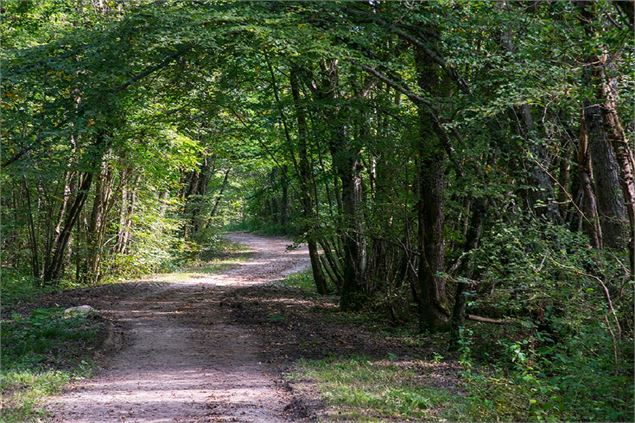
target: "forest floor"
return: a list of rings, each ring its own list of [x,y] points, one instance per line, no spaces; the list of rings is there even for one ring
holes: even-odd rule
[[[336,297],[313,295],[309,289],[290,285],[282,279],[292,280],[309,266],[308,255],[304,247],[288,248],[291,241],[245,233],[229,233],[226,239],[244,245],[249,253],[211,273],[168,274],[139,282],[117,284],[67,292],[63,298],[63,305],[90,304],[115,324],[110,349],[101,362],[101,369],[94,377],[72,383],[62,394],[48,399],[46,405],[53,422],[276,422],[310,420],[364,420],[375,419],[401,421],[413,419],[440,420],[448,415],[444,409],[454,407],[460,397],[457,364],[434,355],[431,339],[412,342],[412,338],[368,329],[369,322],[355,321],[355,317],[337,312]]]

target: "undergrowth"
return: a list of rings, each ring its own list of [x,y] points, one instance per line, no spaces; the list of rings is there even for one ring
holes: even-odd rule
[[[459,380],[460,395],[449,394],[427,386],[425,380],[413,377],[412,371],[368,359],[331,358],[327,360],[300,361],[293,376],[297,379],[308,378],[315,382],[332,415],[350,421],[373,421],[385,418],[404,420],[411,419],[469,421],[633,421],[633,340],[625,334],[618,340],[612,339],[604,321],[589,317],[574,326],[560,315],[548,316],[549,326],[541,327],[530,321],[520,320],[504,325],[496,325],[468,322],[462,333],[459,352],[449,351],[449,334],[418,334],[416,321],[401,321],[397,324],[389,319],[378,318],[375,308],[367,307],[357,312],[343,312],[331,307],[322,309],[322,320],[327,324],[334,321],[355,325],[361,331],[373,332],[378,336],[389,336],[397,342],[419,347],[436,351],[428,361],[458,360],[462,369]],[[288,276],[281,284],[301,290],[308,298],[317,296],[311,275],[309,271]]]
[[[41,400],[45,397],[59,392],[71,379],[89,376],[94,367],[93,354],[100,344],[104,331],[103,323],[97,316],[82,316],[64,317],[62,308],[38,308],[33,311],[31,315],[25,316],[15,313],[10,318],[2,320],[1,335],[1,349],[0,390],[2,394],[2,421],[7,423],[33,421],[43,416],[44,412],[40,407]]]

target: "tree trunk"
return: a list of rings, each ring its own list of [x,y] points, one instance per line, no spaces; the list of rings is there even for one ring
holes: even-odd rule
[[[317,292],[325,295],[328,291],[326,280],[322,271],[317,245],[315,237],[317,217],[315,213],[310,193],[310,189],[311,167],[308,159],[307,142],[308,134],[305,109],[300,95],[298,70],[292,67],[290,77],[290,81],[292,94],[296,111],[296,116],[298,127],[298,146],[299,164],[298,162],[301,191],[301,199],[305,229],[312,271]]]
[[[580,137],[578,153],[578,167],[581,195],[580,208],[583,214],[582,219],[582,226],[589,237],[594,248],[602,248],[603,241],[595,193],[590,153],[588,147],[588,138],[585,119],[585,114],[583,110],[581,114],[580,131]]]
[[[438,275],[445,270],[444,221],[445,167],[445,151],[433,126],[433,117],[424,105],[418,104],[418,115],[420,126],[417,146],[418,178],[418,194],[419,200],[417,209],[418,223],[418,246],[420,257],[418,276],[419,288],[419,318],[420,330],[436,330],[447,326],[449,314],[444,279]],[[424,52],[419,47],[413,46],[419,88],[423,91],[434,92],[438,91],[438,79],[434,66],[430,64]]]
[[[530,165],[530,173],[534,188],[528,194],[529,206],[540,216],[544,216],[555,223],[561,220],[558,206],[554,201],[554,196],[553,183],[547,171],[549,167],[549,160],[545,145],[536,135],[536,131],[530,106],[524,103],[519,109],[523,123],[523,135],[527,144],[528,149],[532,157]]]
[[[630,229],[629,231],[630,237],[627,244],[630,254],[630,267],[631,273],[635,273],[635,184],[634,180],[635,174],[635,163],[631,149],[617,112],[617,79],[611,75],[606,75],[606,70],[602,82],[602,92],[604,99],[603,116],[604,130],[613,149],[619,169],[619,179],[623,194],[624,201]],[[607,57],[606,55],[602,57],[602,62],[607,64],[605,68],[608,72],[612,71],[613,66],[611,62],[606,63]]]
[[[486,199],[477,198],[472,205],[472,211],[463,248],[464,254],[478,247],[482,232],[484,222],[486,218],[488,203]],[[462,282],[458,282],[456,287],[455,296],[455,301],[452,314],[452,348],[458,349],[460,338],[460,332],[465,323],[466,309],[466,284]],[[467,266],[467,260],[464,260],[457,270],[457,274],[461,274]]]
[[[279,222],[282,227],[286,229],[288,224],[289,212],[289,185],[288,168],[285,164],[280,167],[280,177],[281,189],[280,208],[279,215],[280,217]]]
[[[65,255],[72,230],[76,222],[88,196],[89,191],[92,184],[93,174],[89,172],[85,172],[80,175],[80,183],[77,194],[71,206],[63,218],[63,223],[59,234],[52,245],[51,256],[44,270],[43,279],[44,283],[55,283],[60,279],[63,267]]]
[[[588,139],[588,147],[591,159],[595,191],[597,198],[599,219],[602,232],[603,246],[621,249],[627,245],[628,237],[628,224],[623,195],[620,189],[619,170],[616,156],[604,128],[602,105],[585,100],[584,105],[584,117]]]
[[[30,192],[25,175],[22,179],[25,199],[26,197],[28,223],[29,225],[29,234],[31,255],[32,273],[33,276],[36,280],[40,278],[40,264],[38,252],[38,247],[36,230],[33,217],[33,211]]]
[[[229,173],[230,175],[231,168],[228,168],[224,173],[223,180],[222,184],[218,194],[217,195],[212,209],[210,213],[210,219],[214,218],[217,215],[219,206],[220,206],[220,202],[223,196],[224,190],[225,190],[228,183]],[[209,225],[209,221],[208,219],[208,223]]]
[[[79,185],[77,189],[77,193],[70,207],[63,205],[63,215],[59,223],[59,232],[52,244],[50,254],[48,254],[43,273],[43,283],[57,283],[62,276],[65,257],[73,229],[79,217],[88,196],[92,183],[94,175],[90,170],[86,172],[82,172],[78,175]],[[94,146],[98,152],[106,140],[105,134],[101,133],[96,135]],[[98,167],[102,161],[103,153],[97,154],[91,158],[92,169]]]
[[[117,237],[117,242],[113,252],[123,254],[127,254],[131,239],[132,223],[132,219],[135,207],[136,199],[136,184],[139,179],[139,175],[132,176],[133,169],[129,168],[123,170],[121,175],[122,181],[122,189],[119,225]]]
[[[88,225],[87,234],[87,248],[82,278],[84,284],[93,285],[97,283],[101,277],[101,261],[103,257],[103,245],[107,221],[107,217],[112,195],[112,185],[113,173],[106,159],[102,162],[99,177],[97,181],[91,214]]]
[[[340,218],[341,232],[339,236],[342,242],[343,260],[343,279],[341,289],[340,306],[346,310],[358,309],[362,304],[364,293],[367,286],[367,249],[364,231],[364,220],[362,204],[363,198],[363,188],[361,174],[362,166],[359,146],[353,145],[349,137],[347,124],[342,115],[343,111],[338,104],[338,60],[330,60],[322,63],[322,86],[318,92],[319,100],[331,103],[329,107],[325,107],[323,111],[323,117],[329,128],[329,135],[328,145],[334,171],[341,184],[341,193],[337,196],[340,206]]]
[[[635,209],[633,203],[635,193],[633,189],[633,162],[624,133],[615,109],[615,101],[617,94],[616,80],[607,77],[608,56],[592,54],[587,57],[583,75],[583,83],[595,95],[593,99],[584,99],[584,117],[588,139],[588,145],[592,163],[593,176],[598,203],[598,209],[604,246],[619,249],[625,249],[632,238],[633,222],[633,213]],[[596,36],[597,15],[595,1],[576,1],[581,13],[581,22],[588,38],[593,40]]]

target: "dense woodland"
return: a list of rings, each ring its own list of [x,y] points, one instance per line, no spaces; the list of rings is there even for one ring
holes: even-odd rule
[[[223,1],[18,0],[5,2],[1,10],[2,76],[2,282],[64,288],[94,285],[170,269],[213,252],[226,228],[286,234],[308,245],[315,288],[321,294],[338,294],[341,310],[363,310],[399,326],[415,320],[419,331],[449,333],[450,347],[483,364],[502,360],[500,350],[509,351],[509,367],[533,380],[545,399],[539,402],[549,416],[559,395],[579,396],[578,413],[567,416],[575,420],[627,420],[632,418],[634,229],[635,209],[633,34],[634,9],[631,1],[463,1],[245,2]],[[480,322],[489,336],[466,327],[466,320]],[[591,386],[607,395],[592,399]]]

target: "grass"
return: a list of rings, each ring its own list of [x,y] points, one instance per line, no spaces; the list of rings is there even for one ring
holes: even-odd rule
[[[1,352],[2,365],[0,371],[0,391],[2,395],[2,416],[0,421],[8,423],[17,422],[36,421],[45,414],[40,407],[42,398],[59,392],[71,379],[89,376],[94,367],[93,354],[100,344],[104,327],[98,318],[90,316],[63,317],[63,308],[38,308],[29,317],[16,314],[2,321],[1,334],[2,347]]]
[[[384,421],[388,419],[400,421],[440,421],[447,420],[456,421],[462,414],[462,410],[465,406],[465,400],[459,395],[443,388],[426,385],[418,368],[408,363],[386,360],[373,360],[362,357],[353,358],[332,358],[320,360],[301,360],[291,378],[298,379],[309,378],[315,382],[323,399],[330,407],[328,420],[353,421]]]
[[[311,269],[301,272],[295,273],[288,276],[284,279],[280,281],[280,284],[284,286],[296,288],[301,290],[305,293],[311,295],[317,295],[315,284],[312,276]]]
[[[32,302],[34,298],[44,294],[61,291],[65,287],[52,285],[48,286],[40,286],[33,277],[21,274],[10,269],[1,268],[2,275],[0,279],[2,306],[5,310],[10,309],[23,304]]]

